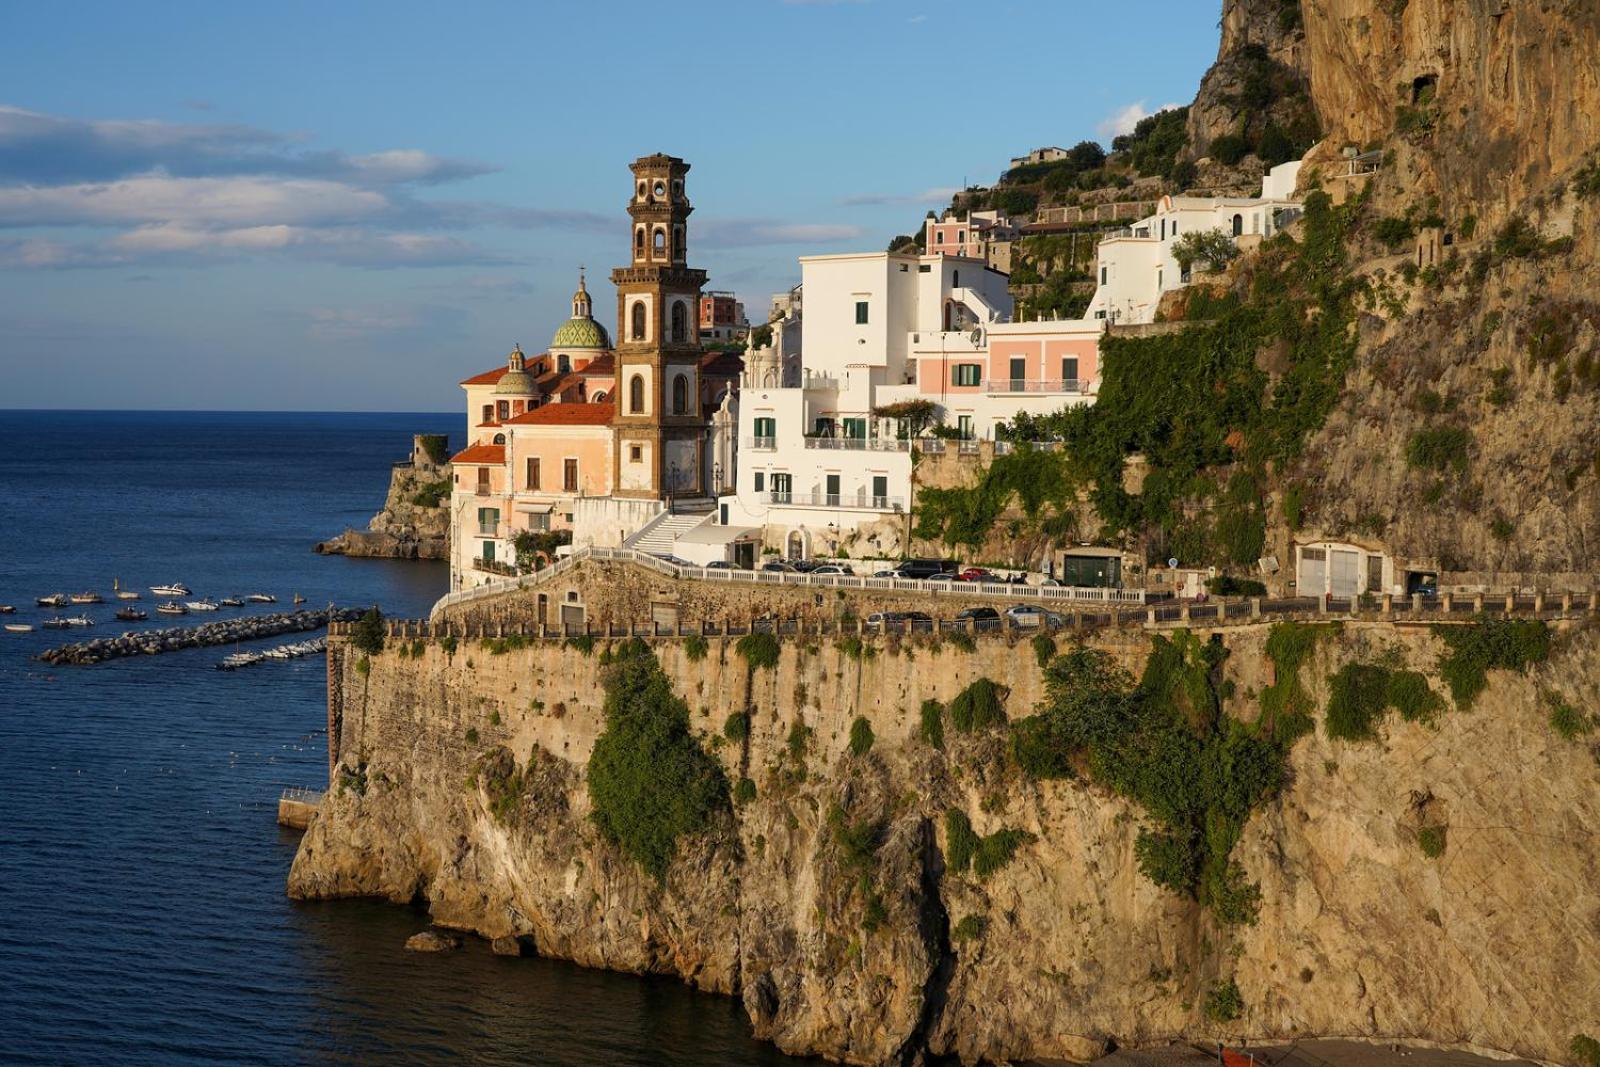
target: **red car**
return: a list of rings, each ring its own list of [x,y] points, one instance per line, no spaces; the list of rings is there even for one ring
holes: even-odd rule
[[[961,581],[976,582],[989,582],[998,580],[993,573],[984,568],[978,567],[968,567],[958,574],[957,579]]]

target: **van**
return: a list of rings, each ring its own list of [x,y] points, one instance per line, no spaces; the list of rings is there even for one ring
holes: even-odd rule
[[[900,563],[896,570],[896,575],[900,578],[926,580],[938,574],[954,572],[959,564],[954,560],[924,558],[922,559],[909,559]]]

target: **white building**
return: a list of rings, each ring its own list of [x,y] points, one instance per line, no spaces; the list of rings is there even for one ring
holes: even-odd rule
[[[1246,251],[1273,235],[1300,214],[1301,203],[1293,197],[1301,163],[1296,160],[1273,168],[1265,177],[1260,198],[1213,198],[1164,196],[1158,203],[1156,213],[1102,240],[1099,248],[1098,287],[1086,313],[1089,318],[1119,324],[1152,323],[1162,294],[1185,287],[1190,279],[1171,252],[1181,236],[1219,228]]]

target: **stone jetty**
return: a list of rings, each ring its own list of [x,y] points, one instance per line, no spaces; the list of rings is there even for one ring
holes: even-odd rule
[[[196,626],[129,631],[115,637],[93,639],[61,646],[41,653],[38,659],[56,665],[89,665],[127,656],[153,655],[193,648],[223,645],[279,635],[321,629],[330,621],[330,612],[325,610],[307,610],[219,620]],[[346,622],[359,619],[365,609],[334,609],[331,613],[332,621]]]

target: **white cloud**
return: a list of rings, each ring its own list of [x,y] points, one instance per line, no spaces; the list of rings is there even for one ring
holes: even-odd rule
[[[369,218],[390,211],[391,201],[382,193],[324,180],[253,178],[181,178],[152,176],[105,183],[82,183],[69,185],[0,187],[0,227],[169,223],[197,225],[321,223]]]
[[[1161,111],[1177,108],[1184,105],[1173,103],[1163,104],[1152,111],[1147,109],[1145,100],[1141,100],[1122,107],[1104,118],[1097,126],[1097,133],[1101,141],[1108,145],[1116,137],[1132,133],[1138,122],[1144,118]]]
[[[946,203],[960,190],[956,187],[937,187],[913,194],[856,194],[842,198],[839,202],[842,206],[866,206],[940,204]]]

